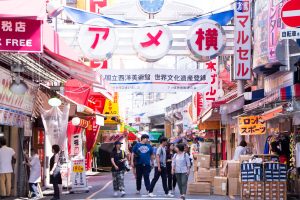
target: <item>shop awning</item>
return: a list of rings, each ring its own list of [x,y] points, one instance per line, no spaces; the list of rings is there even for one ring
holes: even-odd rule
[[[137,133],[138,131],[134,128],[128,125],[126,125],[124,126],[127,131],[130,132]]]
[[[235,112],[241,109],[243,109],[244,103],[245,105],[245,100],[244,95],[241,95],[228,102],[227,103],[220,106],[220,114],[227,114]]]
[[[65,44],[63,40],[59,36],[49,25],[45,24],[43,34],[44,32],[44,52],[42,57],[56,66],[66,73],[70,74],[74,78],[79,80],[89,85],[91,85],[94,92],[98,92],[102,94],[107,98],[111,100],[113,99],[113,92],[109,85],[102,77],[98,76],[96,72],[88,66],[78,61],[80,57],[72,48]]]
[[[291,100],[296,98],[297,100],[300,96],[300,84],[294,84],[296,85],[289,86],[276,90],[272,93],[265,97],[257,101],[250,104],[244,106],[244,111],[250,111],[263,106],[267,104],[272,103],[278,101],[284,102],[285,101]]]
[[[130,141],[134,141],[138,138],[137,137],[133,132],[129,132],[128,135],[127,139]]]
[[[164,134],[161,132],[149,132],[149,137],[150,141],[154,142],[158,142],[159,138]]]
[[[46,14],[46,1],[42,0],[29,0],[31,1],[23,0],[1,0],[0,3],[0,18],[4,18],[19,17],[33,19],[43,20]]]
[[[202,122],[209,121],[219,121],[221,120],[221,116],[218,109],[216,108],[214,109],[212,108],[210,109],[201,116],[201,120]]]
[[[283,105],[279,106],[273,109],[266,112],[265,112],[261,115],[262,119],[266,121],[272,119],[279,116],[277,115],[283,112],[283,106],[281,106]]]

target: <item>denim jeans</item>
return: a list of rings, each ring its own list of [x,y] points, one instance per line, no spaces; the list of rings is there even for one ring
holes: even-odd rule
[[[154,189],[155,185],[159,178],[160,177],[162,178],[163,190],[164,188],[165,194],[168,194],[167,177],[167,172],[166,167],[161,167],[161,172],[158,171],[158,167],[155,167],[155,172],[154,177],[151,182],[149,193],[152,193]]]
[[[39,183],[29,183],[29,188],[31,193],[32,193],[31,197],[38,197],[39,195],[37,184]]]
[[[141,190],[142,176],[144,179],[144,181],[146,189],[148,192],[150,189],[150,180],[149,178],[151,170],[151,166],[147,165],[143,165],[139,164],[136,167],[136,175],[137,173],[136,182],[136,188],[139,192]]]

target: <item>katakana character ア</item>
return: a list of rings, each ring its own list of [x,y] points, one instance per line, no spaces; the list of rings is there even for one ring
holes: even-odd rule
[[[11,21],[2,21],[1,26],[2,31],[7,32],[12,32],[13,30],[13,26]]]
[[[216,63],[211,61],[206,63],[207,66],[207,70],[208,68],[211,72],[215,71],[216,73],[216,68],[215,67]]]
[[[93,49],[95,49],[96,48],[99,41],[100,34],[98,33],[103,32],[104,32],[104,35],[102,37],[103,40],[106,40],[108,37],[110,29],[108,28],[93,27],[89,27],[88,30],[89,31],[93,32],[97,32],[96,35],[95,39],[91,47]]]
[[[211,74],[212,79],[211,84],[214,84],[216,81],[217,74],[213,74],[212,76]]]
[[[218,32],[216,28],[211,29],[210,27],[209,29],[207,29],[205,33],[206,41],[206,50],[208,50],[212,47],[216,50],[218,50]]]
[[[149,39],[148,41],[144,42],[142,42],[140,43],[143,48],[148,47],[154,44],[155,46],[159,46],[160,44],[160,42],[158,40],[161,36],[163,32],[162,30],[159,30],[157,34],[154,37],[151,33],[147,33],[147,35]]]
[[[246,64],[242,63],[239,63],[238,66],[238,70],[237,75],[240,76],[244,77],[244,76],[248,74],[249,70],[249,68],[244,65]]]
[[[16,22],[15,25],[15,32],[25,32],[26,30],[26,23],[24,22]]]
[[[242,19],[244,20],[239,20],[239,22],[242,26],[244,29],[246,25],[245,25],[248,20],[249,20],[249,16],[237,16],[238,19]]]
[[[247,34],[245,37],[245,31],[238,31],[238,36],[237,43],[240,44],[244,44],[248,41],[249,37]]]
[[[213,89],[213,87],[210,87],[210,91],[205,93],[207,94],[205,95],[214,96],[216,93],[216,89]]]
[[[195,43],[196,44],[198,45],[198,50],[201,51],[202,49],[202,43],[205,38],[204,35],[204,30],[203,32],[202,28],[199,28],[197,32],[196,30],[197,38],[197,39]]]
[[[238,12],[242,12],[243,10],[243,2],[241,1],[237,1],[236,4],[236,9]]]
[[[247,55],[249,52],[250,51],[246,49],[242,49],[242,47],[239,47],[238,51],[237,49],[238,56],[239,54],[239,59],[242,60],[248,60],[249,57]]]

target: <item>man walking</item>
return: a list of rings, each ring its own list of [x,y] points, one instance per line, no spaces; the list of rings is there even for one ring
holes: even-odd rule
[[[160,145],[157,149],[156,154],[155,171],[154,178],[152,179],[149,191],[149,195],[150,197],[154,197],[155,196],[153,193],[153,192],[155,185],[161,175],[163,187],[166,196],[172,197],[174,196],[170,193],[168,193],[167,178],[166,158],[166,151],[167,139],[166,137],[162,137],[160,140]]]
[[[11,148],[6,146],[6,141],[4,137],[0,137],[0,143],[1,145],[0,152],[0,194],[1,198],[3,198],[11,196],[11,179],[13,171],[13,167],[12,166],[13,160],[15,160],[14,155],[15,157],[15,151]]]
[[[140,194],[142,179],[143,176],[146,189],[148,192],[150,189],[150,181],[149,177],[151,170],[151,164],[150,160],[154,161],[153,160],[153,150],[150,144],[148,144],[149,136],[145,134],[144,133],[141,137],[141,142],[136,144],[133,148],[132,153],[132,158],[136,157],[136,166],[134,164],[133,159],[131,159],[131,165],[133,168],[136,167],[136,183],[137,194]]]

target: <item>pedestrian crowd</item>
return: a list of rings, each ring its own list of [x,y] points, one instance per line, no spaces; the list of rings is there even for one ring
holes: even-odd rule
[[[114,143],[114,149],[111,154],[112,169],[114,196],[116,197],[120,195],[122,197],[126,194],[124,184],[124,172],[130,170],[128,163],[130,161],[131,168],[136,180],[136,194],[141,194],[142,182],[142,178],[146,189],[149,197],[155,197],[154,189],[157,182],[161,177],[164,192],[166,197],[174,197],[176,184],[177,184],[180,194],[180,199],[185,199],[187,190],[188,178],[190,173],[190,169],[192,165],[192,160],[190,156],[189,147],[182,143],[176,144],[170,143],[166,137],[161,137],[159,146],[150,145],[149,135],[145,134],[141,136],[140,142],[134,142],[129,149],[129,153],[127,156],[121,148],[122,143],[118,141]],[[150,182],[150,174],[153,169],[154,171],[154,176]]]

